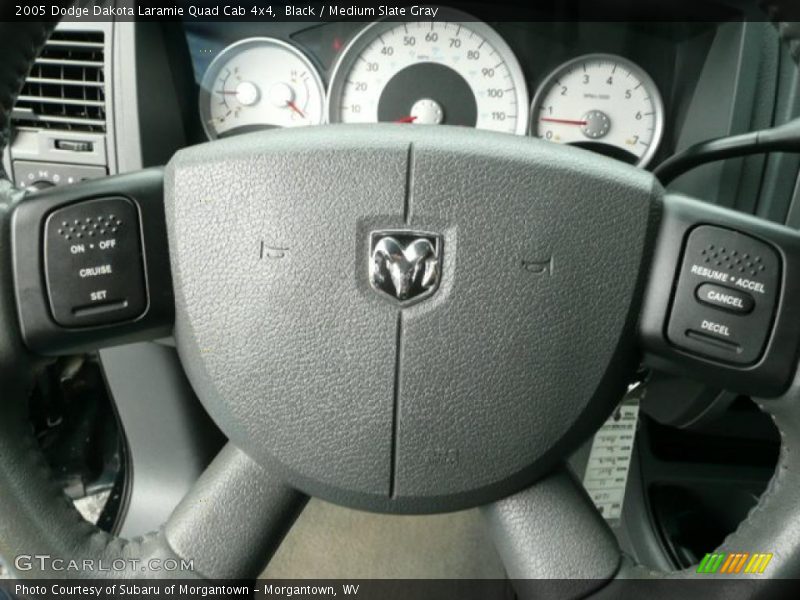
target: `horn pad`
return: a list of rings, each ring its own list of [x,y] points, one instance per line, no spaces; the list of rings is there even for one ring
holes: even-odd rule
[[[187,374],[210,415],[235,444],[306,493],[349,506],[384,512],[430,512],[452,510],[493,501],[533,482],[590,435],[618,402],[637,363],[635,328],[644,276],[660,209],[661,189],[649,173],[581,150],[532,139],[460,128],[381,125],[361,127],[337,126],[273,131],[213,142],[179,151],[167,167],[165,198],[176,303],[176,343]],[[393,232],[379,257],[413,288],[431,291],[411,303],[373,285],[376,232]],[[408,274],[414,265],[427,271]]]

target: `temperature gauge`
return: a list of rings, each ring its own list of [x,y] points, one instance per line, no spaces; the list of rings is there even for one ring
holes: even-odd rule
[[[210,64],[203,78],[200,95],[200,112],[204,128],[211,139],[268,128],[313,125],[322,123],[325,92],[322,81],[315,67],[305,55],[292,45],[273,38],[248,38],[225,48]]]

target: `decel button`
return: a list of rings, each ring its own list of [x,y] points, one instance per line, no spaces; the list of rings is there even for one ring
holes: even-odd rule
[[[740,314],[747,314],[752,311],[755,303],[752,297],[748,294],[722,286],[710,283],[704,283],[699,286],[696,291],[696,296],[699,301],[705,304]]]

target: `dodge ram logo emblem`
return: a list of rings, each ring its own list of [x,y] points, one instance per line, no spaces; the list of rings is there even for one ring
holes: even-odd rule
[[[420,300],[432,294],[438,286],[441,269],[441,241],[438,235],[408,231],[398,231],[390,232],[372,232],[370,243],[369,278],[371,285],[376,291],[387,294],[402,303]]]

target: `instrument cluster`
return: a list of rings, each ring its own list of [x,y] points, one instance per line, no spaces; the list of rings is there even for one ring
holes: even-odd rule
[[[455,10],[448,10],[445,20],[408,22],[383,20],[367,24],[322,24],[313,33],[294,36],[246,36],[220,48],[198,74],[200,79],[199,112],[205,132],[210,139],[277,127],[297,127],[331,123],[393,123],[404,126],[456,125],[536,137],[555,143],[575,145],[644,167],[652,160],[664,133],[665,112],[658,86],[648,72],[628,58],[614,53],[584,53],[567,58],[534,78],[527,74],[537,69],[521,62],[509,43],[494,27]],[[526,56],[526,62],[536,62],[536,56]]]

